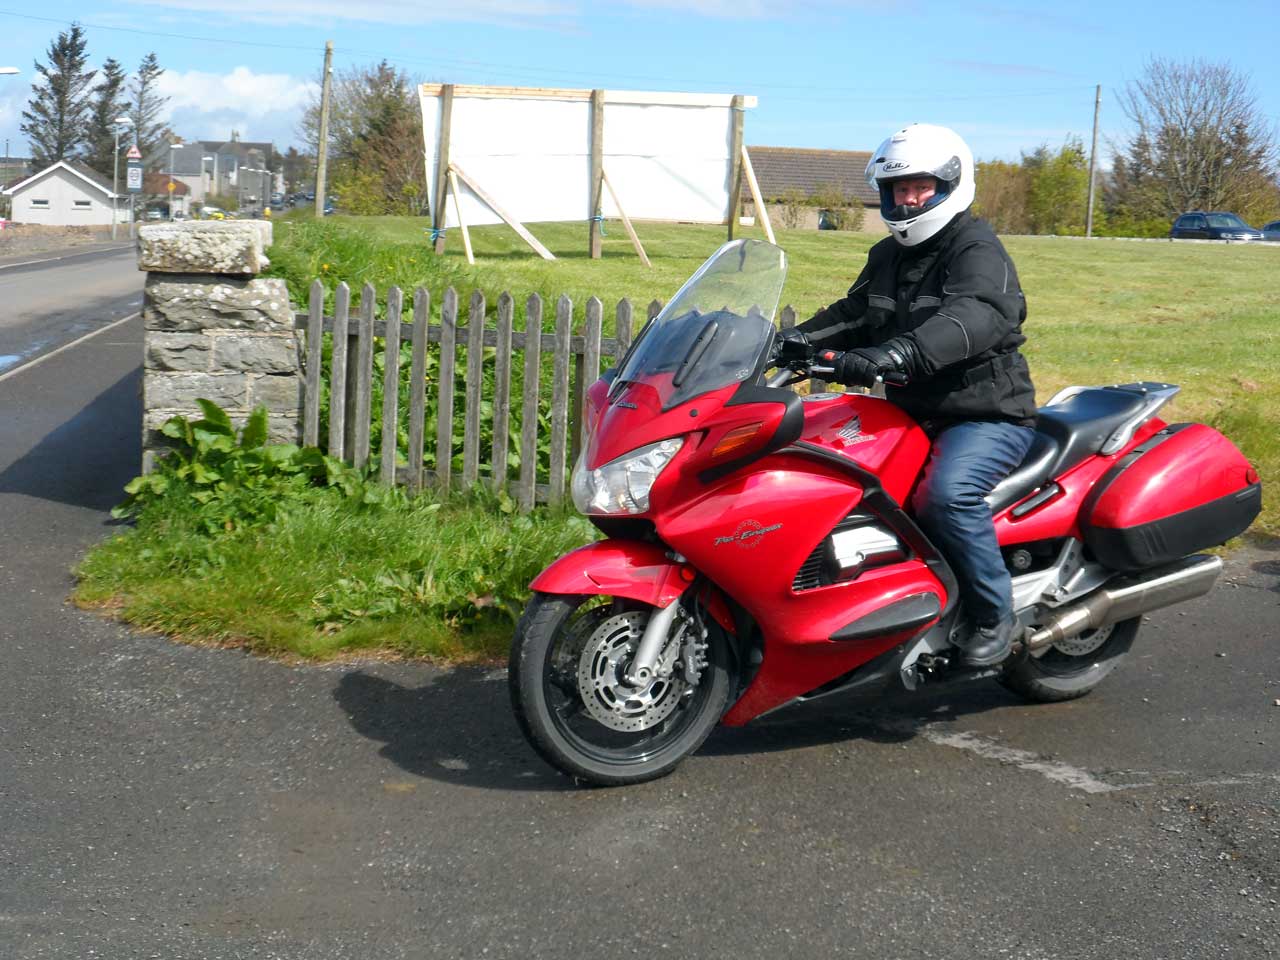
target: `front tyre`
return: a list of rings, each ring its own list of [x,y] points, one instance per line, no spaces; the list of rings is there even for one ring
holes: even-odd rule
[[[514,711],[524,736],[544,759],[569,776],[598,785],[623,785],[654,779],[667,774],[703,743],[726,709],[731,685],[727,636],[714,621],[682,607],[676,617],[652,682],[638,686],[626,683],[625,673],[654,607],[613,598],[534,593],[516,629],[509,664],[509,687]]]

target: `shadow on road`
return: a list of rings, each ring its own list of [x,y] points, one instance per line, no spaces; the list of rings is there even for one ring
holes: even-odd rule
[[[366,672],[344,673],[332,694],[360,735],[383,744],[380,754],[410,774],[456,784],[500,790],[555,791],[574,789],[573,784],[542,762],[524,740],[514,721],[503,672],[485,668],[461,668],[446,672],[420,687],[408,687]],[[740,728],[718,728],[698,752],[714,756],[765,754],[854,740],[895,744],[913,739],[920,725],[1025,703],[990,680],[917,694],[865,695],[795,706]]]
[[[124,499],[123,486],[139,472],[141,457],[141,435],[142,407],[139,391],[141,368],[129,373],[99,395],[69,420],[49,432],[29,451],[0,472],[0,493],[14,493],[105,512]]]
[[[914,738],[919,727],[929,722],[950,722],[965,716],[1011,706],[1026,706],[1025,702],[989,679],[913,693],[900,689],[891,689],[888,693],[847,695],[791,706],[739,728],[719,728],[701,751],[713,755],[757,754],[825,745],[854,740],[886,744],[906,742]]]
[[[358,733],[383,745],[380,754],[410,774],[470,786],[502,790],[547,791],[573,789],[572,783],[549,768],[530,748],[516,726],[509,701],[505,679],[490,668],[459,668],[443,673],[421,687],[407,687],[387,679],[364,672],[345,673],[332,693]]]

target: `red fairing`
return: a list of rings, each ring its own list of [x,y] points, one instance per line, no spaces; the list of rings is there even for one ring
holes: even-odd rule
[[[946,603],[945,589],[921,561],[913,560],[865,573],[855,581],[793,594],[789,605],[760,603],[757,618],[765,638],[764,659],[750,686],[721,721],[728,726],[742,725],[759,715],[811,691],[869,661],[927,629],[928,625],[863,640],[831,641],[830,636],[844,626],[891,603],[916,594],[931,593],[937,596],[940,610]]]
[[[930,442],[926,434],[906,413],[889,401],[862,394],[828,394],[805,400],[805,425],[801,439],[842,454],[878,477],[883,488],[900,505],[905,504],[930,450]]]
[[[664,439],[681,436],[701,429],[702,421],[716,413],[738,388],[736,384],[709,393],[664,412],[661,407],[659,385],[654,384],[660,377],[654,377],[644,382],[628,384],[616,395],[608,399],[607,404],[600,413],[588,445],[587,464],[590,469],[595,469],[637,449]]]
[[[945,605],[945,589],[923,562],[915,559],[866,572],[853,581],[797,592],[791,588],[796,572],[834,525],[852,512],[861,500],[861,487],[849,477],[815,461],[789,455],[773,455],[751,471],[732,474],[709,488],[690,476],[668,493],[673,512],[655,518],[659,535],[722,590],[744,606],[764,633],[765,658],[750,688],[724,721],[737,725],[856,668],[923,628],[864,641],[833,642],[829,638],[844,626],[896,600],[915,594],[932,593]]]
[[[628,540],[605,540],[582,547],[560,558],[536,577],[529,586],[532,590],[549,593],[598,595],[612,595],[641,601],[662,608],[678,598],[690,584],[682,575],[682,565],[669,558],[665,550],[656,545]]]
[[[1250,463],[1229,440],[1213,428],[1200,424],[1192,424],[1181,429],[1142,455],[1107,486],[1092,509],[1088,522],[1095,526],[1111,528],[1129,528],[1156,521],[1230,495],[1249,485]]]

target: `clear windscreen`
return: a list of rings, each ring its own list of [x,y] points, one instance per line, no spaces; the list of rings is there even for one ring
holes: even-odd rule
[[[726,243],[691,277],[642,334],[617,375],[615,390],[627,383],[647,383],[658,391],[664,410],[692,398],[753,377],[772,339],[774,323],[786,276],[786,256],[780,248],[762,241],[739,240]]]

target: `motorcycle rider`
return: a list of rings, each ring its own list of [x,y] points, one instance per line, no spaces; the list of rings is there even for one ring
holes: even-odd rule
[[[959,641],[964,664],[977,667],[994,665],[1008,657],[1015,628],[1010,576],[1003,561],[985,496],[1021,462],[1033,439],[1036,408],[1028,366],[1018,348],[1026,339],[1020,330],[1027,311],[1013,263],[990,226],[969,213],[976,192],[972,151],[953,130],[916,123],[888,137],[874,153],[865,174],[880,196],[881,216],[891,235],[871,248],[867,262],[846,296],[780,336],[783,359],[825,358],[835,369],[829,380],[868,387],[881,378],[906,384],[888,387],[885,395],[920,422],[932,439],[931,455],[912,502],[917,521],[949,561],[960,582],[963,603],[973,629]]]

